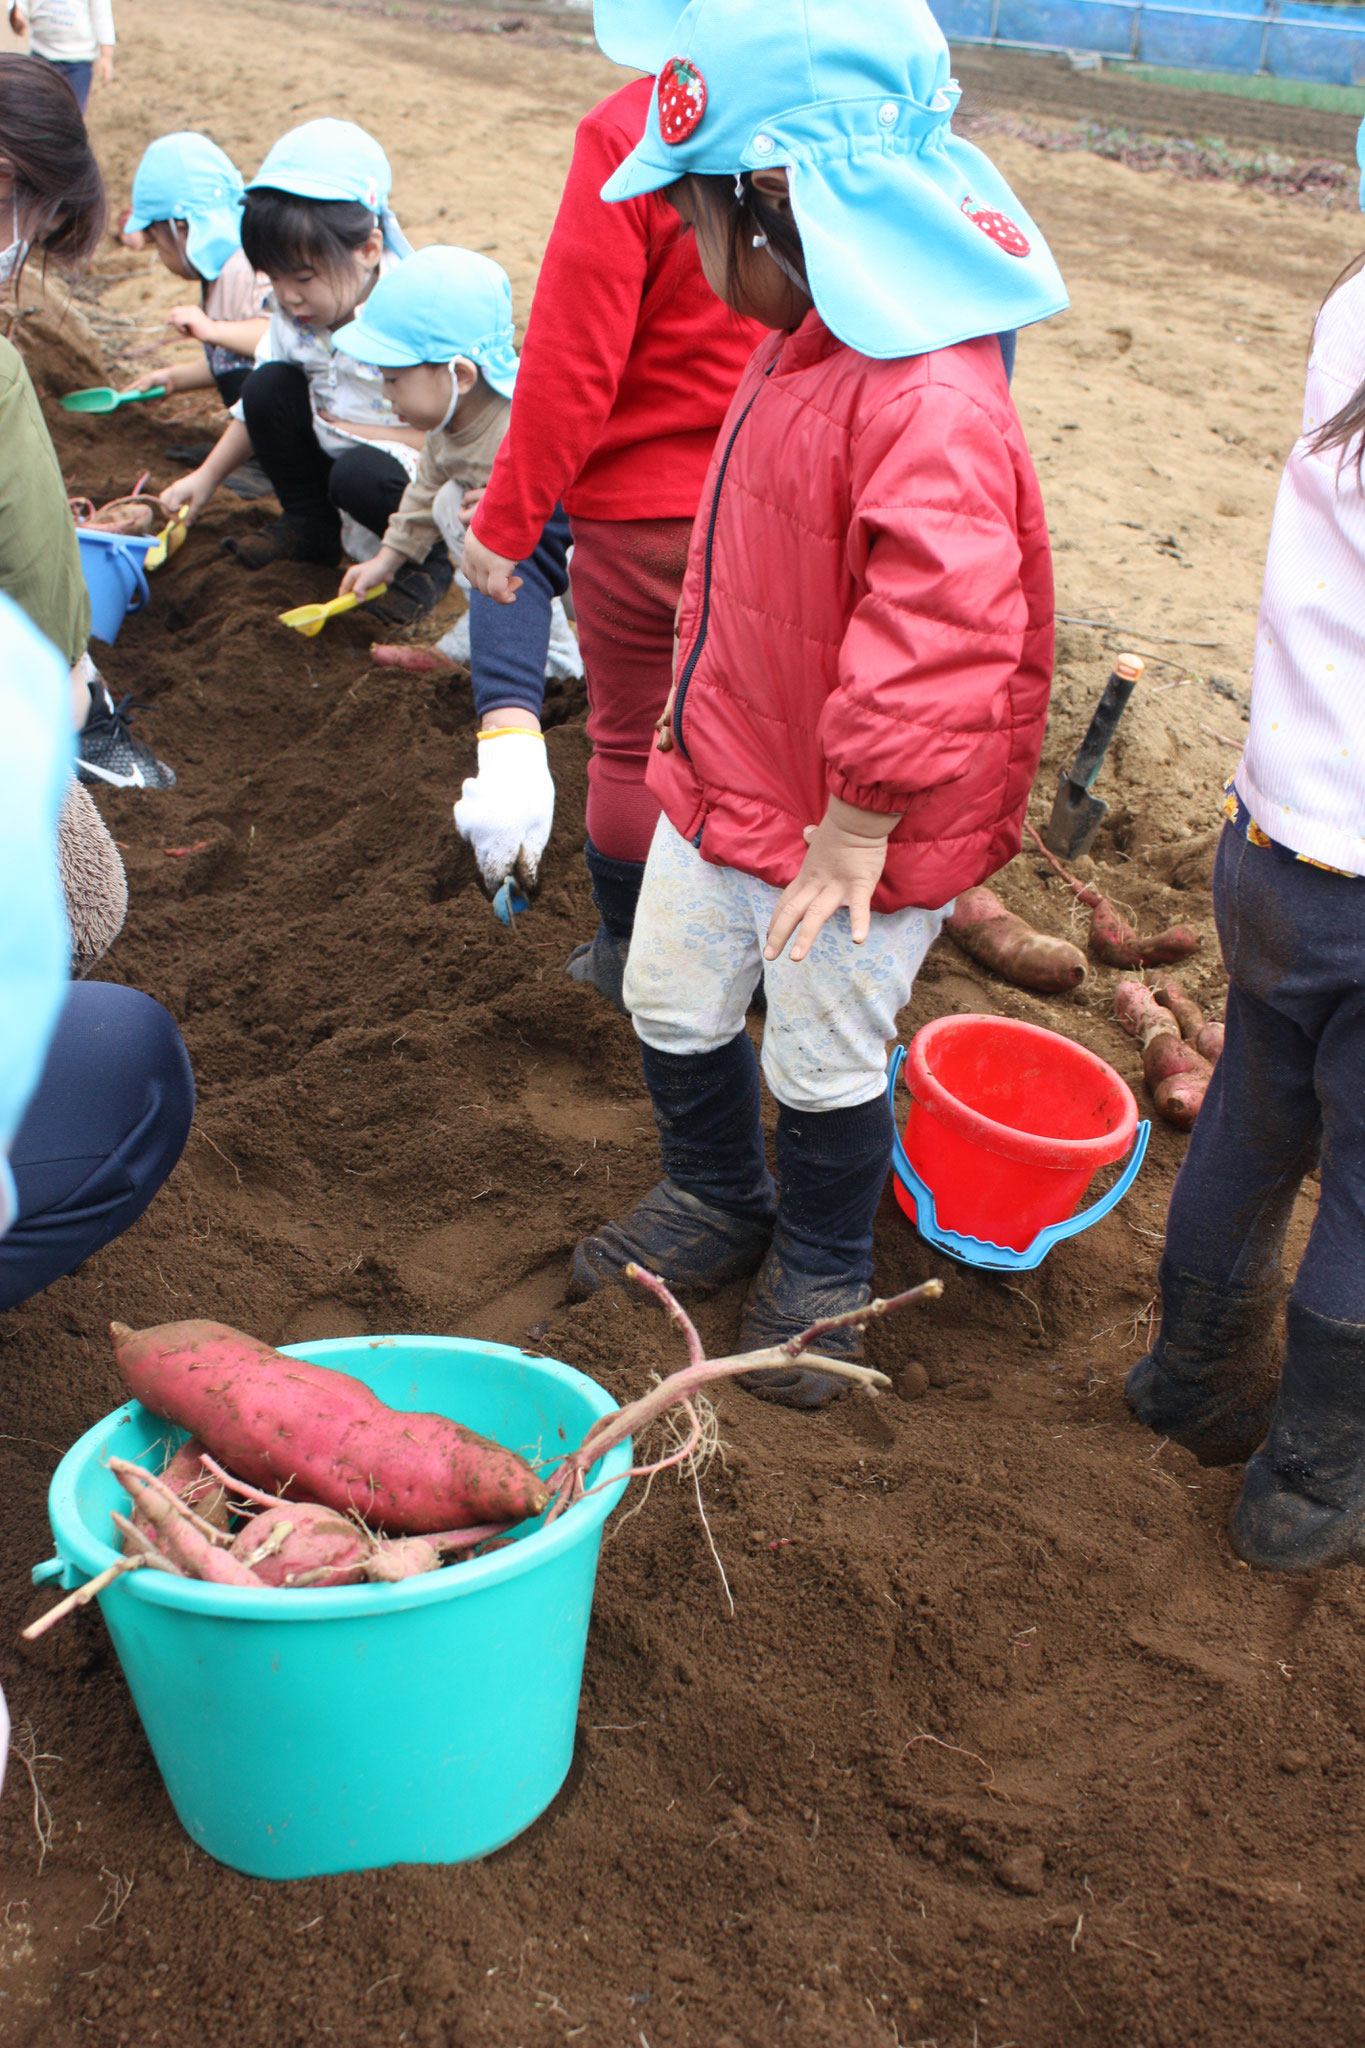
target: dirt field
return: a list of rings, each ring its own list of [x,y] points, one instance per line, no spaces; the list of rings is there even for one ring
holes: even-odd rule
[[[299,644],[272,623],[284,603],[331,593],[322,571],[242,573],[216,543],[271,510],[221,499],[103,664],[181,780],[173,796],[101,799],[128,866],[133,911],[104,973],[156,993],[183,1023],[201,1089],[198,1125],[177,1173],[135,1231],[0,1324],[0,1673],[53,1820],[42,1868],[26,1773],[14,1759],[0,1816],[0,2040],[17,2047],[534,2048],[576,2040],[611,2048],[1192,2048],[1357,2048],[1364,1992],[1363,1596],[1356,1572],[1301,1585],[1251,1577],[1222,1534],[1236,1475],[1207,1473],[1130,1423],[1119,1390],[1147,1335],[1164,1207],[1184,1141],[1159,1127],[1139,1187],[1118,1212],[1012,1287],[931,1258],[888,1199],[878,1230],[879,1289],[942,1273],[943,1301],[871,1339],[898,1392],[804,1419],[724,1395],[727,1466],[706,1484],[707,1510],[735,1603],[732,1617],[689,1490],[664,1483],[603,1556],[574,1771],[551,1812],[516,1845],[472,1869],[410,1868],[268,1889],[191,1848],[174,1818],[97,1618],[20,1657],[30,1565],[49,1553],[44,1490],[60,1452],[119,1398],[103,1327],[206,1312],[278,1340],[409,1329],[533,1340],[626,1396],[678,1354],[656,1311],[617,1292],[575,1309],[560,1301],[570,1245],[654,1178],[653,1134],[629,1027],[558,973],[592,920],[582,867],[583,702],[561,692],[550,742],[560,798],[542,897],[510,932],[493,921],[449,812],[475,751],[467,687],[415,685],[371,669],[356,621]],[[1207,893],[1221,781],[1234,759],[1276,472],[1294,434],[1313,308],[1362,235],[1358,216],[1002,139],[996,153],[1056,246],[1074,310],[1022,339],[1016,390],[1051,508],[1063,630],[1039,817],[1121,645],[1152,660],[1102,784],[1113,814],[1096,848],[1102,881],[1151,928],[1187,917],[1206,935],[1193,985],[1216,1009],[1222,985]],[[91,122],[118,204],[144,141],[187,121],[209,128],[250,171],[281,127],[324,110],[364,119],[393,155],[398,210],[418,243],[448,235],[498,255],[524,312],[576,118],[618,75],[584,46],[246,0],[120,0],[120,77]],[[902,1030],[954,1008],[1027,1015],[1074,1034],[1141,1084],[1103,968],[1077,997],[1045,1002],[986,979],[945,941],[933,953]],[[52,416],[71,490],[110,497],[210,419],[182,402],[103,423]],[[97,324],[138,365],[178,288],[147,261],[111,248],[97,266]],[[998,886],[1037,922],[1065,930],[1067,903],[1021,858]],[[737,1291],[704,1312],[713,1343],[734,1337]]]

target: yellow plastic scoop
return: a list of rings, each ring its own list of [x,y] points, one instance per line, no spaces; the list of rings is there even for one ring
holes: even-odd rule
[[[368,590],[363,597],[350,593],[323,603],[306,604],[277,615],[280,623],[306,637],[313,637],[320,633],[328,619],[379,597],[385,593],[387,586],[381,583]]]
[[[189,507],[181,509],[159,534],[144,559],[144,568],[149,570],[158,568],[183,545],[187,532],[186,523]]]

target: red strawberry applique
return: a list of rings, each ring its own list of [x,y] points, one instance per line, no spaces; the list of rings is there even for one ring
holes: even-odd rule
[[[1021,259],[1030,253],[1030,242],[1019,227],[1001,211],[985,208],[969,196],[962,201],[961,211],[1005,253]]]
[[[707,102],[707,86],[701,71],[687,59],[674,57],[665,64],[658,77],[657,96],[661,137],[667,145],[676,146],[687,140],[696,130],[702,119]]]

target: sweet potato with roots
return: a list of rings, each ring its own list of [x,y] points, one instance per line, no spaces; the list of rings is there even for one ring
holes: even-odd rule
[[[1198,1003],[1184,991],[1172,977],[1156,984],[1153,991],[1157,1002],[1172,1013],[1179,1025],[1183,1039],[1190,1044],[1213,1066],[1223,1051],[1224,1027],[1222,1023],[1206,1019]]]
[[[205,1521],[226,1532],[230,1519],[229,1504],[222,1483],[206,1471],[201,1461],[201,1455],[205,1447],[199,1439],[191,1436],[172,1456],[160,1474],[160,1479]],[[157,1549],[156,1531],[139,1509],[134,1511],[133,1524],[150,1538]]]
[[[1137,1040],[1142,1059],[1144,1075],[1158,1115],[1178,1129],[1190,1130],[1196,1122],[1213,1069],[1196,1048],[1184,1041],[1176,1017],[1159,1003],[1154,992],[1141,982],[1122,981],[1115,993],[1115,1016],[1121,1027]]]
[[[154,1413],[191,1431],[240,1478],[343,1513],[352,1510],[383,1528],[403,1534],[423,1534],[479,1523],[511,1524],[541,1512],[549,1497],[530,1466],[517,1454],[440,1415],[391,1410],[357,1378],[283,1354],[228,1326],[194,1319],[135,1332],[119,1322],[110,1324],[119,1372],[128,1390]]]
[[[965,953],[1015,986],[1047,993],[1064,992],[1080,985],[1086,979],[1086,963],[1082,952],[1068,941],[1036,932],[1023,918],[1009,911],[991,889],[978,885],[959,896],[944,929]]]
[[[232,1542],[232,1552],[267,1585],[289,1588],[396,1581],[438,1569],[447,1551],[470,1550],[505,1533],[502,1524],[397,1538],[378,1538],[357,1518],[347,1518],[316,1504],[285,1501],[234,1478],[205,1452],[202,1467],[227,1489],[263,1511],[245,1522]]]
[[[190,1466],[194,1445],[185,1445],[160,1476],[126,1459],[110,1458],[109,1465],[132,1499],[135,1521],[114,1510],[111,1519],[127,1541],[128,1553],[55,1606],[23,1631],[32,1640],[127,1573],[150,1568],[244,1589],[281,1590],[397,1581],[437,1570],[446,1557],[499,1547],[520,1513],[492,1522],[391,1538],[377,1537],[356,1515],[344,1516],[328,1505],[285,1498],[235,1477],[198,1447],[199,1475]],[[544,1485],[535,1481],[534,1498],[549,1509],[547,1524],[594,1489],[585,1484],[592,1467],[616,1445],[680,1407],[687,1428],[675,1427],[672,1452],[625,1475],[644,1478],[695,1461],[706,1432],[695,1398],[708,1382],[787,1364],[798,1356],[866,1387],[887,1387],[887,1376],[867,1367],[823,1356],[811,1348],[828,1331],[858,1326],[902,1307],[942,1295],[942,1283],[936,1279],[844,1315],[821,1320],[779,1346],[707,1360],[700,1336],[685,1311],[662,1280],[632,1264],[625,1274],[655,1296],[685,1336],[690,1363],[623,1408],[594,1424],[577,1450],[560,1460]],[[183,1348],[187,1330],[247,1341],[217,1325],[178,1325],[138,1336],[114,1324],[119,1349],[140,1351],[129,1367],[146,1381],[165,1359],[169,1331]],[[243,1502],[257,1509],[234,1533],[203,1518],[188,1501],[206,1481],[212,1509],[241,1515]],[[223,1375],[222,1344],[193,1352],[193,1364]]]
[[[1187,925],[1171,926],[1147,941],[1140,938],[1107,897],[1074,877],[1054,856],[1031,824],[1026,825],[1027,831],[1051,867],[1079,901],[1092,912],[1088,940],[1089,950],[1101,963],[1112,967],[1132,969],[1172,964],[1193,954],[1203,943],[1200,934]]]

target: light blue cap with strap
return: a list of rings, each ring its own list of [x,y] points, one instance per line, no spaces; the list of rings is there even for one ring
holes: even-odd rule
[[[728,175],[784,167],[815,307],[831,331],[851,348],[876,359],[909,356],[1039,321],[1066,308],[1068,293],[1042,235],[990,160],[950,128],[960,89],[950,76],[947,44],[925,0],[699,0],[672,9],[660,0],[596,0],[594,20],[605,53],[657,71],[644,138],[602,189],[603,199],[616,202],[657,190],[690,173]]]
[[[183,221],[186,225],[185,252],[193,268],[207,281],[215,280],[240,246],[241,209],[244,186],[240,173],[222,149],[208,137],[195,131],[181,131],[158,138],[144,152],[134,176],[126,232],[144,232],[156,221]]]
[[[514,341],[511,286],[505,271],[487,256],[460,247],[433,245],[417,251],[376,283],[351,322],[333,335],[334,346],[358,361],[388,368],[403,368],[425,363],[446,364],[461,356],[477,364],[490,385],[505,397],[512,397],[518,365]]]
[[[356,123],[324,116],[287,131],[272,147],[246,190],[273,189],[301,198],[323,201],[349,201],[367,206],[379,219],[386,245],[403,258],[412,252],[389,204],[392,182],[391,166],[380,144]]]

